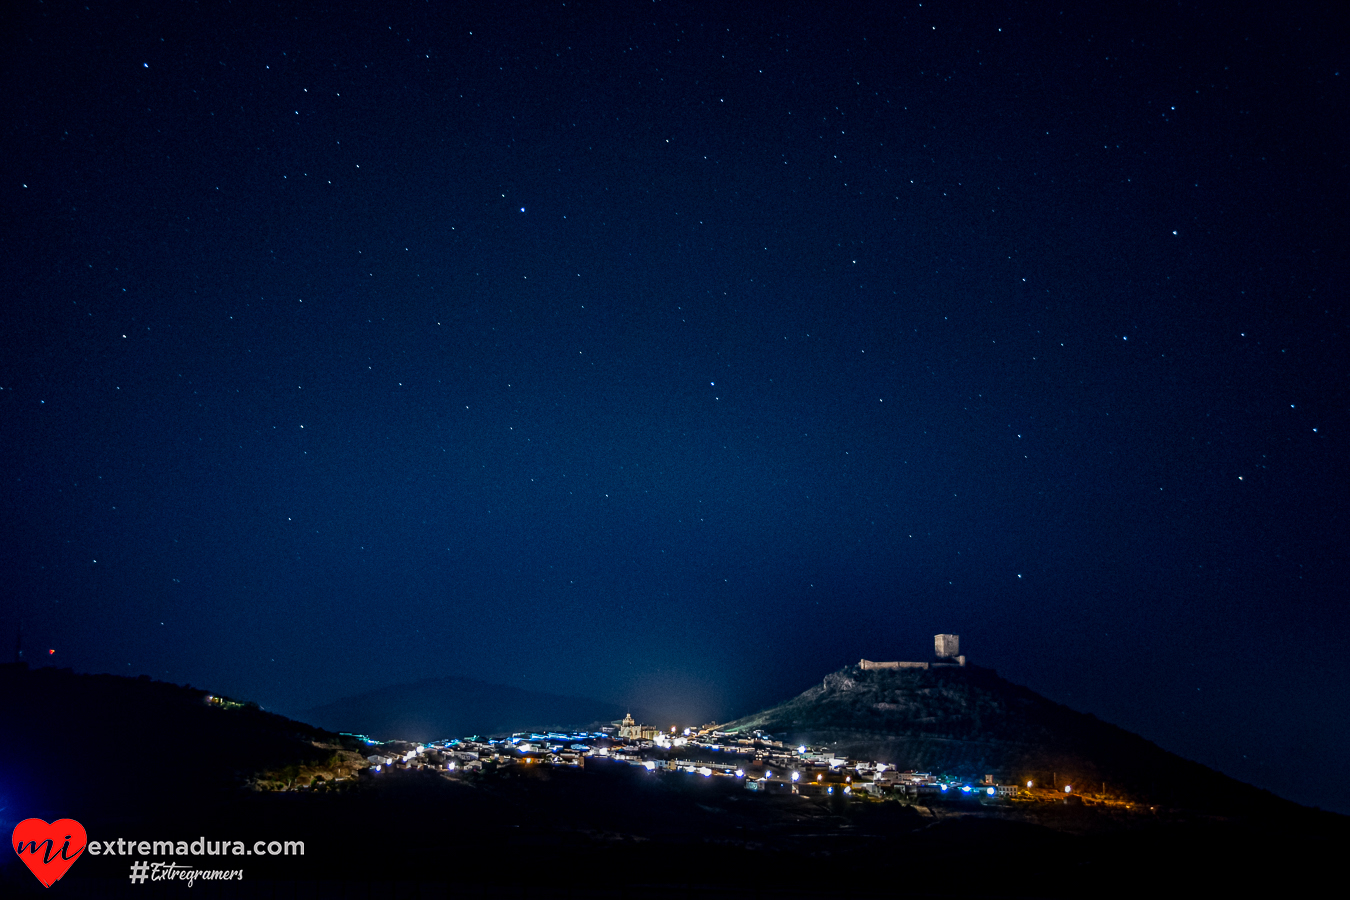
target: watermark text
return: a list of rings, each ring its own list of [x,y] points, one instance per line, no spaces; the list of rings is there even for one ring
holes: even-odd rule
[[[191,888],[196,880],[209,881],[242,881],[244,876],[243,870],[201,870],[185,865],[174,863],[148,862],[139,859],[130,865],[130,883],[135,884],[142,884],[147,881],[181,881]]]
[[[120,839],[99,841],[89,841],[86,847],[87,852],[94,856],[210,857],[215,856],[302,856],[306,853],[304,841],[258,840],[250,843],[242,841],[212,840],[202,837],[192,841],[138,840]]]

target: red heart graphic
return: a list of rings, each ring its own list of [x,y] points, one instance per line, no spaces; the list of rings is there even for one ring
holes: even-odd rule
[[[50,823],[38,818],[30,818],[18,823],[12,834],[12,843],[18,855],[45,887],[49,887],[64,876],[72,864],[84,851],[87,841],[86,831],[82,825],[73,819],[60,819]]]

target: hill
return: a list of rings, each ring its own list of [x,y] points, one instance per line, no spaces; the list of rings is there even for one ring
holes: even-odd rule
[[[747,732],[758,729],[798,742],[835,747],[837,752],[889,762],[901,768],[978,777],[990,773],[1004,783],[1076,784],[1148,802],[1226,813],[1295,809],[1297,805],[1166,751],[1142,737],[1048,699],[998,676],[993,670],[975,666],[923,669],[863,669],[855,665],[827,675],[822,683],[781,704],[721,726],[724,730]]]
[[[381,739],[427,741],[471,735],[498,735],[529,730],[569,730],[618,719],[625,711],[612,703],[532,691],[460,677],[443,677],[387,687],[342,699],[299,713],[302,719],[332,730],[369,735]]]
[[[85,816],[108,812],[126,815],[179,805],[184,797],[199,805],[239,796],[250,783],[281,775],[290,767],[318,767],[356,759],[360,748],[355,741],[199,689],[140,678],[72,673],[69,669],[0,665],[0,773],[5,773],[0,807],[36,815],[77,810]]]

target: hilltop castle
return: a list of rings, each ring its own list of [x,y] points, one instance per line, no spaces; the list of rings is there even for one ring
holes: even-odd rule
[[[859,668],[865,671],[872,669],[903,669],[907,668],[926,669],[941,667],[957,667],[966,665],[966,657],[960,654],[959,635],[953,634],[938,634],[934,636],[935,660],[927,662],[893,661],[878,662],[865,659],[860,659]]]

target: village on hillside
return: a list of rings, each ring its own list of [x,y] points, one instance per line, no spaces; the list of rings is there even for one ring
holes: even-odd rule
[[[888,762],[839,756],[829,748],[787,743],[787,735],[708,724],[700,727],[663,729],[639,723],[630,714],[594,731],[520,733],[501,738],[465,737],[428,743],[386,742],[355,734],[372,752],[345,772],[351,777],[370,778],[392,770],[431,770],[450,778],[464,778],[517,766],[559,767],[592,770],[632,766],[658,777],[733,779],[749,792],[827,798],[862,802],[897,799],[916,804],[939,801],[1005,804],[1026,801],[1130,807],[1137,805],[1101,785],[1073,785],[1052,774],[1048,780],[999,781],[993,774],[904,770]],[[934,637],[935,659],[927,662],[859,662],[862,669],[964,667],[957,634],[939,634]],[[292,784],[305,786],[304,777]]]
[[[610,766],[634,766],[656,775],[736,779],[747,791],[808,796],[839,796],[862,801],[892,797],[917,801],[947,799],[1072,799],[1089,802],[1109,802],[1105,795],[1077,790],[1073,785],[999,784],[992,775],[974,779],[939,773],[902,771],[884,762],[839,757],[827,748],[788,745],[776,736],[757,731],[748,735],[709,728],[664,732],[637,723],[630,717],[596,732],[518,734],[504,739],[463,738],[425,744],[382,743],[366,738],[375,751],[366,758],[365,778],[393,769],[431,769],[452,777],[497,771],[509,766],[546,766],[594,769]]]

